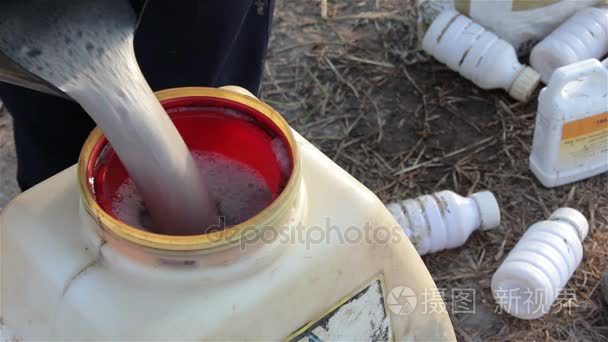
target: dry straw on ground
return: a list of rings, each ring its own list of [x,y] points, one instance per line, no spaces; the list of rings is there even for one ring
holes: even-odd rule
[[[474,234],[464,247],[423,258],[439,287],[444,288],[447,308],[451,313],[457,334],[461,340],[608,340],[608,305],[602,302],[599,286],[600,273],[608,262],[608,175],[604,174],[581,182],[552,189],[545,189],[528,170],[528,160],[534,126],[537,103],[519,104],[501,91],[483,91],[418,50],[415,12],[412,2],[391,0],[298,2],[292,0],[278,2],[262,97],[287,117],[292,126],[386,202],[448,188],[464,195],[487,188],[497,195],[502,206],[503,224],[499,230]],[[585,257],[562,298],[550,314],[539,320],[523,321],[498,313],[489,288],[492,274],[529,225],[543,219],[561,205],[580,209],[590,219],[591,231],[585,243]],[[475,289],[475,313],[454,313],[452,307],[457,299],[450,289]]]

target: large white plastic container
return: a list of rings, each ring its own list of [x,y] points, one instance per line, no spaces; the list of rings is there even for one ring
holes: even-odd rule
[[[604,7],[591,7],[580,10],[561,25],[548,36],[533,48],[530,55],[530,63],[535,70],[540,73],[543,82],[547,83],[554,71],[560,67],[575,63],[583,60],[592,58],[599,59],[608,54],[608,6]]]
[[[491,283],[492,289],[496,302],[506,312],[516,317],[524,319],[536,319],[549,312],[551,306],[567,283],[582,260],[583,252],[582,242],[588,234],[589,227],[586,218],[578,211],[568,208],[560,208],[551,215],[548,220],[536,223],[528,229],[494,274]]]
[[[235,108],[258,111],[278,126],[288,142],[293,161],[292,173],[280,196],[268,207],[247,221],[218,232],[192,236],[167,236],[136,229],[115,219],[102,209],[97,200],[102,193],[91,193],[92,184],[101,180],[87,177],[92,168],[102,167],[107,154],[105,147],[99,150],[100,132],[94,132],[85,145],[78,168],[72,167],[22,194],[9,204],[0,217],[1,247],[1,298],[2,336],[23,340],[248,340],[252,341],[317,339],[332,340],[456,340],[446,310],[428,312],[421,303],[424,298],[442,306],[442,299],[434,295],[435,284],[414,248],[384,205],[376,196],[299,135],[291,131],[280,115],[258,100],[227,91],[202,88],[184,88],[159,92],[160,102],[173,101],[179,114],[188,114],[188,107],[179,103],[196,98],[235,104]],[[199,104],[193,111],[208,108]],[[99,160],[90,159],[98,152]]]
[[[424,195],[414,199],[409,199],[389,204],[388,208],[414,245],[420,255],[458,247],[464,244],[471,234],[477,229],[488,230],[500,226],[500,210],[496,199],[490,191],[477,192],[468,197],[463,197],[451,191],[442,191],[431,195]]]
[[[528,100],[540,82],[540,77],[534,70],[521,64],[518,60],[514,48],[508,43],[456,11],[448,10],[441,13],[430,26],[424,37],[422,46],[425,51],[478,86],[483,89],[505,89],[513,98],[524,102]]]
[[[562,185],[608,171],[608,69],[595,59],[590,59],[557,69],[548,84],[540,93],[537,118],[530,160],[530,168],[543,185],[550,187]]]

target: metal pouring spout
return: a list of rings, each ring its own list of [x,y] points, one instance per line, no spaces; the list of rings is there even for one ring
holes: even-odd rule
[[[2,53],[0,53],[0,82],[4,82],[52,95],[68,99],[72,99],[63,92],[49,83],[24,69]]]
[[[20,39],[23,33],[16,33],[13,26],[6,24],[11,20],[27,24],[28,33],[34,34],[52,29],[47,27],[31,27],[32,24],[40,23],[40,26],[44,26],[44,20],[32,20],[59,13],[63,19],[72,17],[68,14],[72,11],[77,11],[87,7],[87,1],[59,0],[50,1],[32,0],[9,0],[0,2],[0,82],[5,82],[55,96],[71,99],[68,95],[44,79],[27,69],[28,66],[23,64],[15,54],[10,52],[9,46],[14,46],[16,39]],[[112,3],[121,2],[129,2],[136,13],[141,13],[147,0],[113,0]],[[50,11],[43,15],[35,9],[43,6]],[[111,16],[111,3],[109,3],[107,13]],[[137,26],[138,20],[133,28]]]

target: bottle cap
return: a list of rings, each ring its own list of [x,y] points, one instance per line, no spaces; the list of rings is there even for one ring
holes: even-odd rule
[[[526,65],[522,70],[515,79],[512,84],[509,90],[509,95],[521,102],[527,102],[534,91],[540,83],[540,75],[536,71]]]
[[[498,203],[495,197],[492,192],[488,191],[483,191],[472,194],[471,197],[476,203],[479,209],[481,223],[480,228],[482,230],[487,230],[497,228],[500,224],[501,219],[500,210]]]
[[[587,235],[589,230],[589,226],[588,222],[586,218],[583,214],[576,210],[571,208],[559,208],[550,215],[549,220],[558,220],[565,221],[569,223],[576,228],[581,242],[584,240]]]

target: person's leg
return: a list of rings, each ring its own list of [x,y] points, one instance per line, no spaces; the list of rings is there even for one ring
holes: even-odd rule
[[[94,127],[94,123],[77,103],[64,99],[44,94],[31,90],[0,82],[0,98],[13,118],[14,132],[18,162],[18,182],[21,190],[25,190],[61,171],[77,162],[80,149],[89,133]]]
[[[181,0],[177,3],[158,0],[149,0],[144,10],[135,38],[135,48],[140,66],[152,89],[157,90],[183,86],[210,86],[237,85],[245,88],[257,95],[259,91],[267,48],[274,4],[274,0],[227,0],[217,1],[195,0]]]
[[[270,34],[274,8],[274,0],[255,0],[253,3],[242,25],[239,33],[215,81],[216,85],[220,86],[225,85],[240,85],[248,89],[258,97],[260,89]]]

